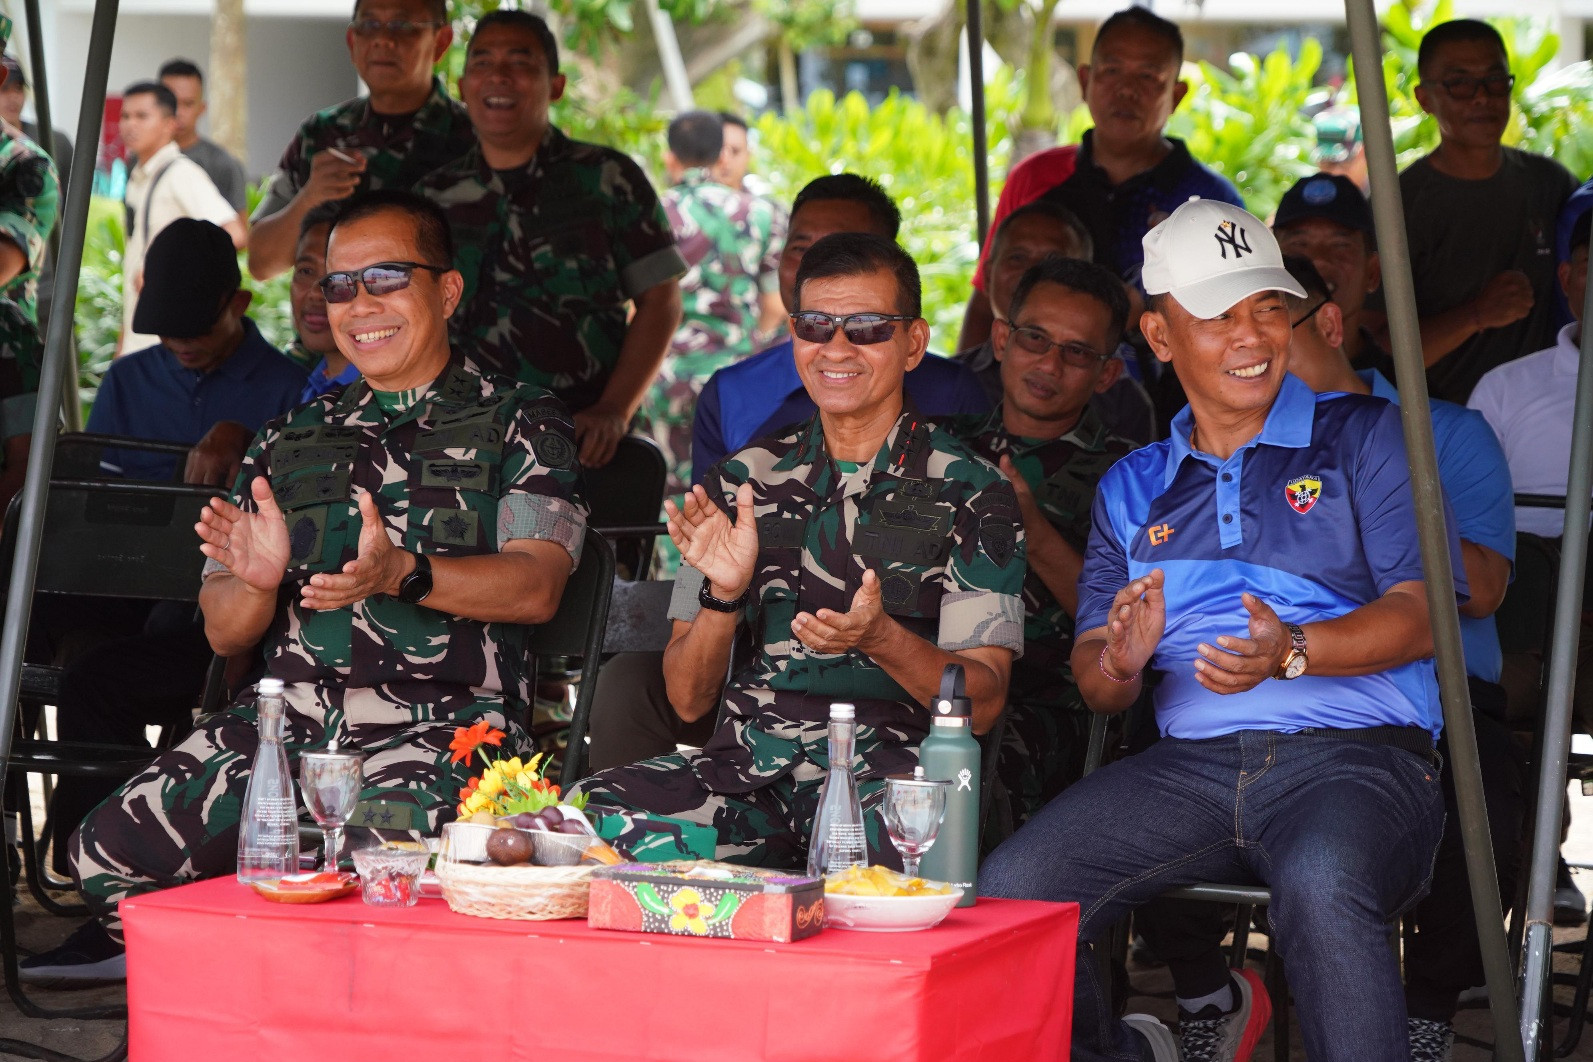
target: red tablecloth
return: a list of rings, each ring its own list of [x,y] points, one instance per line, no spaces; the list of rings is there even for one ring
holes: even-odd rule
[[[355,896],[319,905],[274,905],[229,877],[145,896],[125,902],[131,1062],[283,1060],[541,1062],[1066,1062],[1077,906],[993,899],[955,912],[938,928],[920,933],[876,934],[831,930],[789,945],[590,930],[584,921],[497,921],[453,914],[440,899],[399,910],[367,907]]]

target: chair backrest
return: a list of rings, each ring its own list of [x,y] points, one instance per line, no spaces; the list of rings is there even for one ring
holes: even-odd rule
[[[1558,582],[1560,550],[1556,542],[1520,531],[1516,537],[1514,577],[1494,617],[1502,651],[1506,653],[1544,652],[1547,647]]]
[[[37,592],[158,600],[197,601],[204,559],[193,526],[215,489],[203,486],[105,481],[52,480],[48,488],[35,587]],[[8,570],[14,552],[21,495],[7,509],[2,553]]]
[[[142,439],[88,432],[65,432],[58,437],[52,467],[52,477],[59,479],[102,479],[109,476],[100,463],[107,450],[127,450],[172,456],[176,460],[171,482],[180,481],[184,466],[184,459],[191,446],[184,443]]]
[[[568,580],[555,615],[547,622],[531,628],[526,645],[533,662],[552,657],[580,660],[576,680],[577,695],[572,714],[570,735],[561,775],[561,785],[567,789],[579,776],[584,763],[584,741],[608,617],[615,567],[613,548],[600,534],[588,526],[585,536],[581,561]]]
[[[648,437],[631,434],[621,439],[612,460],[602,467],[582,470],[589,512],[588,525],[599,530],[659,525],[667,483],[667,463],[659,447]],[[616,565],[630,579],[645,579],[650,568],[654,535],[623,536],[611,535],[615,548]]]

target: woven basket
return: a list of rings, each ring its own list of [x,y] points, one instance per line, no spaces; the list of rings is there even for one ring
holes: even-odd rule
[[[488,866],[440,862],[436,869],[443,897],[453,911],[474,916],[501,919],[542,920],[583,918],[587,915],[590,880],[594,867]]]

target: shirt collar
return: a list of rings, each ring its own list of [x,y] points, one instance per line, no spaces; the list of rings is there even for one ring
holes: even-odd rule
[[[1304,448],[1311,444],[1317,395],[1293,374],[1285,374],[1284,380],[1258,435],[1240,447],[1240,451],[1262,444],[1287,448]],[[1164,474],[1164,486],[1170,486],[1185,458],[1195,454],[1187,441],[1194,426],[1192,408],[1187,405],[1173,418]]]
[[[1387,400],[1396,406],[1400,405],[1398,389],[1379,372],[1373,368],[1357,371],[1357,376],[1370,385],[1372,396]]]
[[[1580,330],[1576,321],[1562,327],[1558,334],[1553,361],[1553,371],[1556,376],[1575,378],[1579,372],[1580,358],[1579,340]]]
[[[685,170],[676,183],[676,186],[696,187],[712,182],[710,169],[706,167],[695,167]]]
[[[480,377],[457,360],[452,359],[412,405],[391,420],[390,427],[426,416],[436,406],[456,408],[480,397]],[[333,407],[332,415],[350,417],[358,423],[386,424],[387,417],[376,404],[372,390],[361,376],[347,386]]]
[[[201,373],[183,366],[163,343],[158,346],[163,360],[171,372],[201,379],[208,378],[227,379],[240,382],[246,380],[260,367],[267,356],[283,357],[280,352],[263,338],[253,320],[245,316],[241,321],[244,334],[238,346],[226,359],[209,371]]]
[[[170,141],[154,153],[146,160],[140,160],[138,168],[141,174],[146,175],[167,165],[180,154],[180,150],[175,141]]]
[[[982,435],[993,432],[1002,442],[1002,451],[1010,453],[1015,458],[1026,454],[1043,450],[1054,444],[1067,443],[1082,451],[1101,452],[1110,433],[1106,429],[1092,402],[1086,405],[1073,427],[1061,436],[1049,439],[1034,439],[1013,434],[1005,429],[1003,415],[1004,401],[998,401],[994,409],[986,416],[975,434]]]
[[[405,130],[413,130],[446,128],[452,117],[452,100],[441,77],[434,75],[429,95],[409,121],[400,123]],[[398,116],[379,116],[372,108],[368,94],[362,101],[360,124],[366,126],[373,125],[379,121]]]
[[[831,490],[828,494],[845,497],[863,494],[876,473],[886,473],[902,478],[923,478],[924,451],[928,446],[928,430],[924,419],[905,396],[902,411],[871,462],[854,473],[843,476],[824,448],[822,420],[819,413],[815,413],[801,430],[796,445],[787,457],[776,465],[777,471],[804,468],[803,482],[817,494],[819,484],[828,470],[830,484],[840,484],[840,491]]]
[[[1182,139],[1163,135],[1172,147],[1166,156],[1149,169],[1129,177],[1116,187],[1125,187],[1141,182],[1151,184],[1165,191],[1173,190],[1193,164],[1193,159]],[[1093,162],[1093,130],[1088,130],[1083,134],[1076,158],[1075,168],[1093,173],[1105,183],[1110,184],[1104,170]]]

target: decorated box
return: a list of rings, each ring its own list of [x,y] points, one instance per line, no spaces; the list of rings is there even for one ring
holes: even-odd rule
[[[627,863],[596,869],[591,884],[587,921],[594,928],[679,935],[779,942],[799,940],[819,932],[824,926],[824,886],[822,878],[701,860],[654,863]]]

